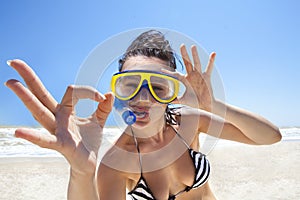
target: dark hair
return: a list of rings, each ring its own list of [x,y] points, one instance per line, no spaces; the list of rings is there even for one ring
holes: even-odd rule
[[[119,61],[119,71],[121,71],[124,63],[130,57],[138,56],[155,57],[168,62],[170,67],[174,69],[176,69],[175,53],[173,51],[168,40],[166,40],[164,36],[160,31],[154,30],[151,30],[144,32],[137,37],[131,44],[127,49],[125,53]]]

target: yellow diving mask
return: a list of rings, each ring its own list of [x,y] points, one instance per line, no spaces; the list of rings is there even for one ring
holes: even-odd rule
[[[178,95],[179,91],[179,81],[176,77],[159,72],[155,71],[141,70],[127,70],[129,71],[124,71],[116,73],[112,76],[111,83],[111,89],[112,91],[118,99],[125,101],[133,99],[139,92],[143,88],[147,88],[148,90],[155,100],[161,103],[169,103],[173,101]]]

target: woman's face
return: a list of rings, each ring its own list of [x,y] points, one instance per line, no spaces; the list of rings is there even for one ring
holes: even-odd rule
[[[167,105],[162,103],[157,102],[150,93],[147,88],[142,88],[134,98],[128,102],[129,108],[133,111],[136,116],[136,120],[135,125],[138,126],[147,126],[151,125],[152,126],[156,124],[160,124],[164,119],[164,113]],[[154,57],[138,56],[130,57],[125,61],[121,71],[130,70],[144,70],[161,72],[161,68],[174,71],[171,67],[167,66],[166,62]]]

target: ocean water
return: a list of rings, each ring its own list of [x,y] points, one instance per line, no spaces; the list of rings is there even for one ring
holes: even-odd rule
[[[59,153],[55,151],[39,147],[23,139],[18,138],[14,137],[14,133],[17,128],[0,128],[0,157],[62,157]],[[285,141],[300,141],[300,128],[280,128],[283,137],[282,140]],[[109,144],[116,140],[120,133],[120,129],[116,128],[105,128],[104,131],[105,138],[103,141],[102,147],[109,146]],[[231,144],[237,145],[237,143],[233,143],[229,141],[220,140],[215,144],[218,146],[233,145]],[[46,130],[42,128],[36,128],[41,131],[46,132]]]

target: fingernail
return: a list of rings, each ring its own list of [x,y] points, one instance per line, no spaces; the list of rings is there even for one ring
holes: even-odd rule
[[[96,93],[96,98],[100,100],[106,100],[106,97],[103,95],[99,93]]]
[[[7,82],[4,82],[4,84],[7,88]]]
[[[11,64],[12,60],[7,60],[6,64],[7,62],[7,65],[11,66]]]

